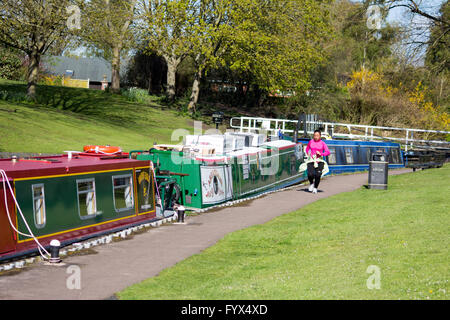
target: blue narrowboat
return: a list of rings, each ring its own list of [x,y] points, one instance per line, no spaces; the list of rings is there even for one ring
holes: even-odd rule
[[[355,172],[368,170],[369,168],[370,154],[376,152],[383,152],[388,154],[389,168],[392,169],[401,168],[405,167],[404,160],[404,156],[400,144],[391,142],[360,141],[350,140],[323,140],[327,145],[330,151],[330,155],[326,157],[325,161],[327,162],[330,170],[329,174],[338,174],[348,172]],[[310,139],[299,138],[298,142],[302,143],[304,150]]]

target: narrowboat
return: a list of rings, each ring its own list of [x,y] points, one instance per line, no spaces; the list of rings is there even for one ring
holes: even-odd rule
[[[128,154],[71,153],[57,156],[24,159],[0,159],[0,261],[13,259],[20,256],[37,253],[38,248],[48,248],[50,240],[58,240],[63,246],[127,228],[173,215],[172,191],[175,180],[169,177],[159,177],[164,179],[159,186],[160,190],[156,191],[157,183],[152,165],[149,161],[129,159]],[[162,198],[157,200],[157,194]]]
[[[411,168],[415,171],[418,169],[439,168],[443,166],[446,161],[450,158],[450,154],[449,150],[429,149],[423,150],[418,149],[414,150],[410,150],[405,153],[405,163],[406,167]]]
[[[371,153],[378,152],[382,152],[388,155],[389,168],[392,169],[401,168],[405,167],[404,160],[404,156],[400,144],[391,142],[369,141],[347,140],[337,140],[323,139],[330,151],[330,155],[325,158],[330,170],[328,174],[339,174],[349,172],[365,171],[369,169],[369,162],[371,158]],[[309,139],[298,138],[298,142],[302,143],[305,149],[309,141]]]
[[[272,134],[276,133],[283,139],[303,144],[303,151],[315,130],[321,130],[322,138],[332,152],[326,159],[330,169],[329,174],[335,174],[368,170],[371,153],[380,151],[388,155],[390,169],[406,167],[415,169],[422,168],[438,167],[450,159],[450,142],[444,138],[450,134],[449,131],[391,127],[329,122],[320,120],[319,114],[299,114],[298,120],[278,119],[273,119],[257,117],[234,117],[230,119],[230,128],[243,132],[266,132]],[[428,135],[435,137],[429,140]]]
[[[207,208],[233,200],[246,198],[299,183],[305,179],[304,173],[298,173],[300,164],[304,161],[299,144],[284,140],[277,140],[267,141],[264,135],[251,133],[236,133],[228,132],[222,135],[218,134],[206,135],[189,135],[185,137],[182,145],[156,145],[148,151],[137,150],[130,152],[130,157],[138,160],[153,161],[156,171],[165,174],[177,173],[178,196],[179,202],[189,209],[200,209]]]

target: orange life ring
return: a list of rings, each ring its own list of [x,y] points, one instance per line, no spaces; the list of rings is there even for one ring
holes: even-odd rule
[[[92,145],[88,145],[83,147],[84,152],[89,153],[111,154],[121,153],[122,151],[120,147],[114,146],[104,146]]]

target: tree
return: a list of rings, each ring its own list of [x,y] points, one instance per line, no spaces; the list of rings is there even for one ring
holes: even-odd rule
[[[174,100],[176,92],[176,73],[180,64],[189,54],[191,49],[195,26],[194,21],[195,8],[197,1],[191,0],[143,0],[143,15],[145,23],[140,33],[140,37],[149,53],[155,52],[159,55],[163,57],[167,64],[167,82],[166,93],[167,97],[170,101]]]
[[[126,80],[128,86],[143,88],[148,88],[149,94],[159,94],[166,83],[167,68],[164,60],[165,59],[155,53],[151,53],[147,50],[141,49],[136,52],[128,65]]]
[[[304,90],[308,87],[309,70],[322,60],[321,49],[323,42],[330,34],[327,9],[328,1],[301,0],[269,1],[243,0],[239,1],[225,0],[202,0],[199,5],[196,22],[197,27],[197,34],[193,43],[192,55],[196,66],[196,71],[188,108],[195,111],[200,91],[200,82],[205,73],[212,69],[227,66],[234,72],[245,74],[251,74],[251,78],[256,86],[268,91],[279,89]]]
[[[96,54],[111,62],[112,71],[111,84],[111,90],[114,92],[120,92],[120,76],[121,58],[123,54],[128,52],[135,45],[133,31],[131,27],[136,18],[136,8],[137,0],[90,0],[83,2],[82,9],[83,14],[82,23],[83,28],[77,33],[81,41],[96,52]]]
[[[348,89],[346,83],[351,80],[353,72],[357,72],[363,76],[362,83],[364,83],[365,76],[372,70],[383,75],[389,81],[401,74],[399,69],[398,58],[394,51],[395,47],[399,40],[400,28],[384,22],[383,17],[387,14],[386,10],[381,10],[381,22],[380,29],[370,29],[368,23],[368,8],[371,2],[367,1],[362,2],[353,2],[349,0],[334,1],[329,7],[333,33],[333,37],[324,43],[324,49],[326,57],[325,63],[317,65],[311,72],[311,87],[302,99],[305,101],[304,111],[317,113],[331,121],[362,121],[368,124],[372,121],[369,116],[362,115],[361,102],[365,102]],[[375,90],[364,96],[365,99],[371,94],[376,94]],[[349,108],[354,115],[349,116]]]
[[[42,56],[54,45],[62,39],[65,39],[70,32],[66,24],[70,14],[66,9],[75,2],[71,0],[2,0],[0,3],[0,43],[8,47],[14,48],[23,52],[28,56],[29,62],[26,77],[28,83],[27,90],[27,95],[31,98],[35,98],[36,92],[36,86],[39,75],[39,66]]]
[[[403,32],[407,34],[408,40],[404,42],[409,48],[413,55],[419,56],[421,61],[423,57],[423,53],[427,47],[436,45],[435,40],[445,38],[450,31],[450,21],[448,15],[441,14],[433,9],[437,6],[431,5],[428,1],[412,0],[380,0],[384,5],[387,10],[393,10],[399,8],[403,8],[410,16],[412,22],[405,26]],[[425,36],[430,30],[434,30],[434,41],[431,37]]]
[[[196,26],[194,36],[192,40],[191,55],[193,59],[195,70],[194,78],[188,109],[195,112],[200,92],[200,84],[206,70],[220,65],[224,65],[224,56],[227,48],[232,43],[233,35],[237,30],[237,26],[233,25],[233,15],[232,10],[237,8],[237,1],[231,0],[201,0],[197,2],[194,21]]]
[[[449,96],[448,79],[450,72],[450,28],[444,23],[438,23],[432,27],[428,46],[426,52],[425,63],[431,71],[432,75],[438,75],[434,78],[437,83],[436,101],[438,104],[445,103],[450,111]],[[443,21],[450,21],[450,4],[447,0],[442,6],[440,10],[440,19]]]
[[[389,10],[397,8],[406,8],[410,12],[421,16],[438,24],[441,24],[450,27],[450,21],[447,16],[440,15],[436,15],[427,11],[427,7],[422,1],[412,0],[384,0],[385,4],[387,5]]]
[[[432,67],[437,74],[444,72],[448,72],[450,69],[450,27],[442,22],[434,25],[431,29],[431,33],[428,47],[426,53],[426,62],[428,66]],[[447,0],[442,6],[440,10],[441,15],[439,21],[450,21],[450,4]]]
[[[233,24],[236,30],[229,42],[234,44],[228,48],[227,57],[232,70],[253,74],[252,82],[260,88],[270,92],[277,90],[285,91],[290,90],[297,93],[304,92],[310,87],[309,75],[312,70],[324,61],[324,43],[331,38],[332,32],[330,25],[328,1],[302,0],[270,1],[265,2],[248,0],[240,1],[238,7],[233,12]]]

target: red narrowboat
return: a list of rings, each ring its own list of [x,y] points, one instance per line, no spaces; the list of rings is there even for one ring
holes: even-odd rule
[[[13,259],[17,257],[38,252],[38,247],[48,248],[51,240],[58,240],[62,246],[110,233],[141,224],[155,221],[173,214],[173,205],[166,191],[172,192],[171,181],[166,178],[163,187],[157,192],[153,164],[149,161],[141,161],[128,158],[127,154],[118,153],[114,155],[83,153],[47,157],[16,159],[0,159],[0,261]],[[156,204],[164,204],[165,209]],[[159,194],[163,199],[156,198]]]

